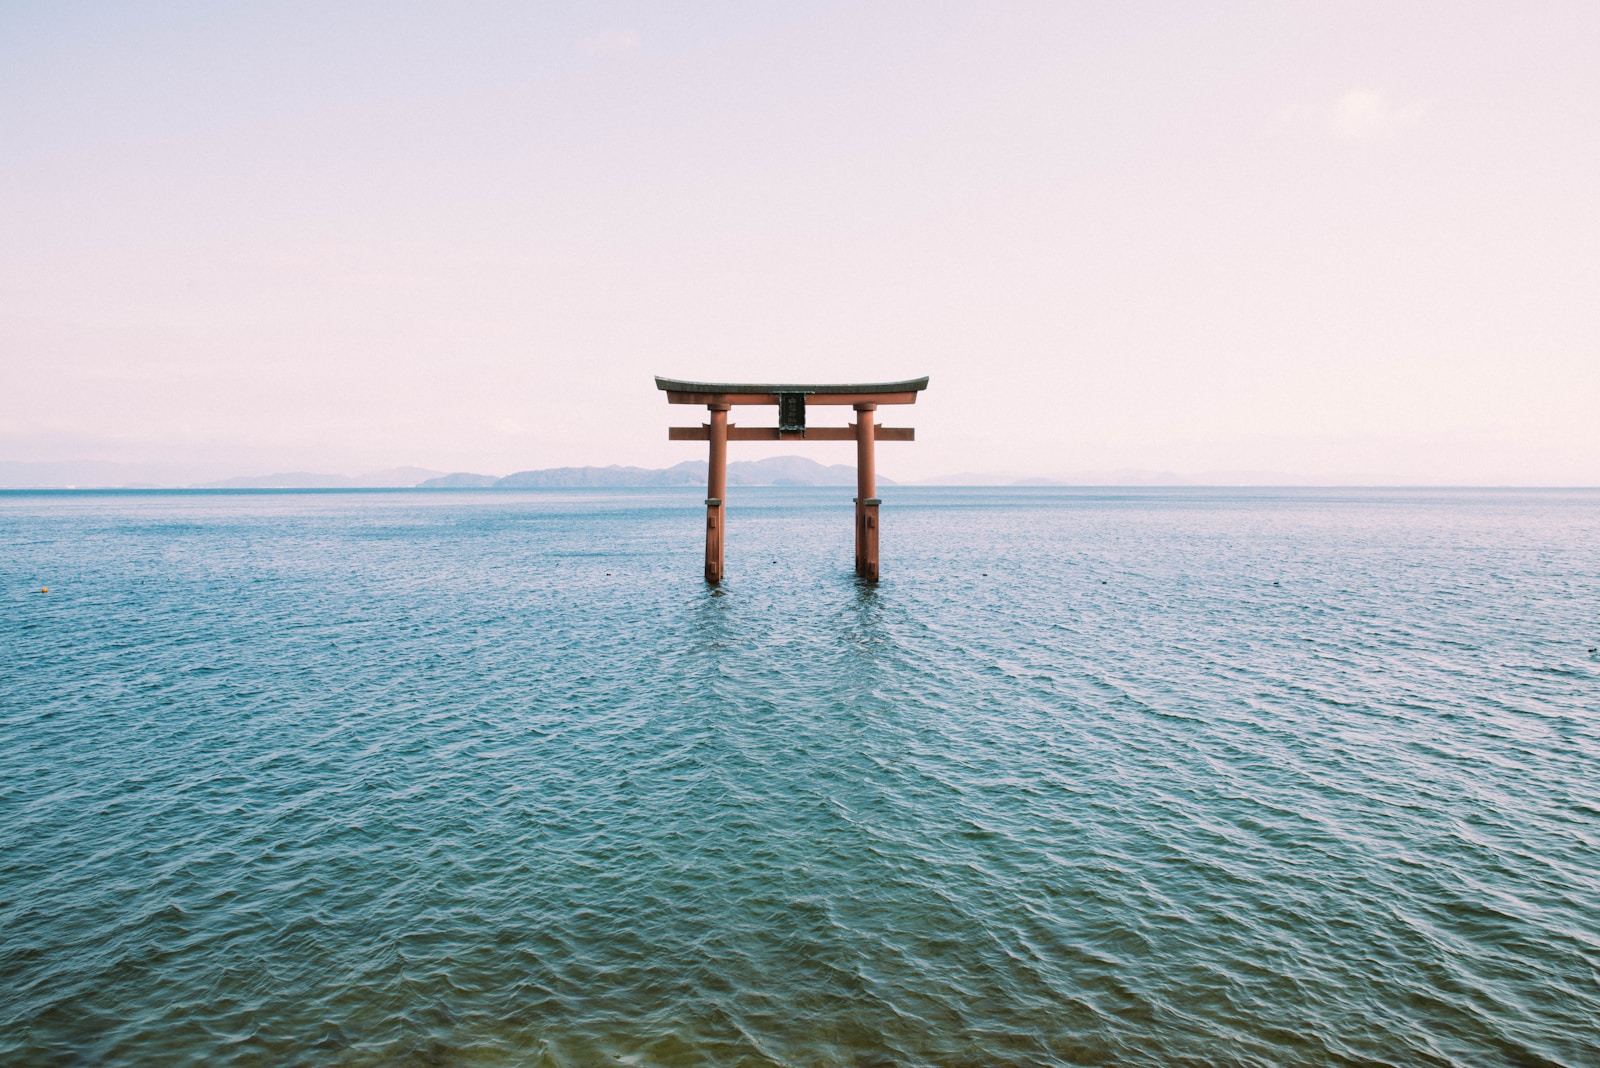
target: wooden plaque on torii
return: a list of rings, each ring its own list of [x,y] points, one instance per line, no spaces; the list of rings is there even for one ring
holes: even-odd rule
[[[879,405],[913,404],[929,382],[928,377],[897,382],[862,384],[766,384],[690,382],[656,376],[656,383],[672,404],[706,405],[711,421],[698,427],[669,427],[669,441],[702,440],[709,442],[705,570],[706,581],[719,584],[723,576],[727,441],[734,440],[798,440],[827,441],[854,440],[857,445],[857,496],[855,500],[856,574],[873,583],[879,578],[879,499],[876,494],[875,445],[877,441],[914,441],[914,429],[875,426],[873,413]],[[728,422],[728,411],[735,405],[766,405],[778,407],[777,427],[741,427]],[[808,427],[806,409],[814,405],[851,405],[857,414],[856,422],[844,427]]]

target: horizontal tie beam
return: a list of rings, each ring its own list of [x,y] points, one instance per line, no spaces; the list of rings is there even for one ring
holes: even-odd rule
[[[776,427],[739,427],[729,423],[727,430],[727,441],[809,440],[814,441],[856,441],[856,432],[854,424],[847,427],[810,427],[803,431],[781,431]],[[670,441],[707,441],[710,437],[708,424],[697,427],[668,427]],[[874,436],[878,441],[914,442],[914,428],[895,428],[874,426]]]

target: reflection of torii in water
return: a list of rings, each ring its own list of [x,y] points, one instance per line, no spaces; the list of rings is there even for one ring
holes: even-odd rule
[[[727,441],[732,440],[854,440],[857,444],[858,494],[856,500],[856,574],[874,583],[879,578],[878,521],[880,500],[876,496],[874,441],[912,441],[915,433],[911,428],[875,427],[873,413],[879,404],[912,404],[928,383],[928,377],[891,383],[806,385],[690,382],[656,377],[657,387],[666,392],[669,404],[706,404],[712,421],[700,427],[669,427],[669,440],[708,440],[709,446],[705,579],[718,584],[723,577],[723,544]],[[807,404],[851,405],[858,414],[856,423],[846,427],[806,427]],[[728,410],[734,405],[777,405],[778,427],[738,427],[728,422]]]

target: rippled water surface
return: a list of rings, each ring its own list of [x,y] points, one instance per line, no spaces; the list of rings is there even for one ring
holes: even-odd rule
[[[849,490],[741,490],[730,504],[729,582],[715,594],[699,580],[703,512],[695,492],[0,494],[0,1062],[7,1064],[1600,1065],[1600,564],[1600,493],[886,490],[882,584],[867,589],[853,579]]]

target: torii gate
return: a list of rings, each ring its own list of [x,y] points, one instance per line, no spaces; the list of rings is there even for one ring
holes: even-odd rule
[[[658,377],[654,380],[672,404],[705,404],[712,421],[699,427],[669,427],[669,440],[709,440],[705,580],[716,585],[723,578],[727,441],[732,440],[854,440],[857,444],[858,489],[855,504],[856,574],[869,582],[879,581],[878,524],[880,500],[876,496],[875,441],[914,441],[914,429],[875,426],[873,413],[880,404],[913,404],[929,382],[928,377],[889,383],[857,384],[769,384],[692,382]],[[739,427],[727,421],[732,405],[776,405],[779,410],[777,427]],[[846,427],[807,427],[807,405],[853,405],[858,420]]]

